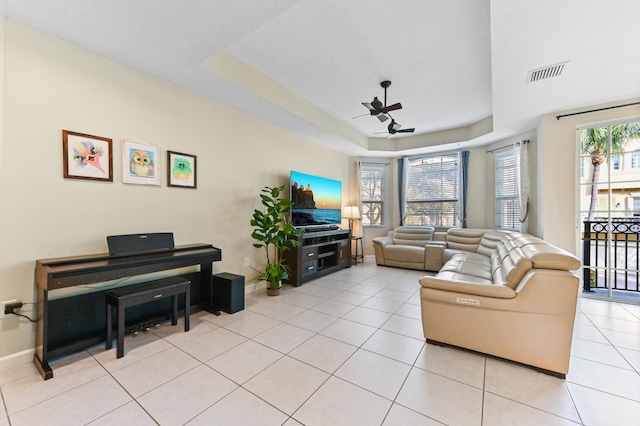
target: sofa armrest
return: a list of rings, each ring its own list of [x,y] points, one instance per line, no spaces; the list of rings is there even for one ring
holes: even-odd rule
[[[388,245],[392,245],[393,241],[391,237],[388,236],[384,237],[377,237],[372,240],[374,248],[376,263],[378,265],[383,266],[385,265],[384,252],[384,247]]]
[[[438,271],[442,268],[443,264],[443,252],[446,247],[446,241],[432,241],[425,245],[425,270],[434,271]]]

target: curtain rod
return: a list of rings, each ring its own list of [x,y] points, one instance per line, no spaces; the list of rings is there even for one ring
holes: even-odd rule
[[[513,144],[509,144],[511,145],[508,145],[490,150],[484,151],[487,153],[493,153],[493,152],[513,147]],[[523,144],[527,144],[531,141],[527,140],[521,140],[514,143],[517,144],[521,143]]]
[[[383,162],[385,163],[379,162],[381,163],[375,162],[365,162],[361,161],[358,163],[365,165],[381,165],[388,166],[391,164],[388,162]]]
[[[556,116],[557,120],[558,120],[565,117],[584,114],[589,113],[607,110],[636,105],[640,105],[640,102],[633,102],[635,103],[631,103],[614,106],[590,110],[579,112],[567,114],[560,115]]]

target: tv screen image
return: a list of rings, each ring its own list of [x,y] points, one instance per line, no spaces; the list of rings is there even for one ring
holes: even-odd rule
[[[295,227],[305,227],[335,225],[341,225],[341,202],[342,190],[340,181],[298,172],[292,170],[290,187],[291,193],[291,199],[293,203],[291,210],[291,221]]]

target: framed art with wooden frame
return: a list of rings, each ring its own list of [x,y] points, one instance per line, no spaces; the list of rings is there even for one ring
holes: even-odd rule
[[[62,130],[63,152],[63,177],[71,179],[80,179],[113,182],[112,139],[81,133],[66,130]]]
[[[174,187],[191,188],[196,190],[197,184],[197,156],[188,154],[171,151],[167,150],[167,186]]]
[[[160,148],[153,145],[142,144],[131,140],[123,139],[123,183],[127,183],[147,185],[160,185]]]

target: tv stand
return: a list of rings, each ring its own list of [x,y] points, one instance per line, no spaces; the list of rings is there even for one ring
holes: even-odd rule
[[[306,282],[350,266],[351,257],[350,230],[326,230],[303,233],[297,238],[301,245],[283,252],[283,263],[289,267],[289,279],[284,281],[298,287]]]

